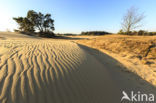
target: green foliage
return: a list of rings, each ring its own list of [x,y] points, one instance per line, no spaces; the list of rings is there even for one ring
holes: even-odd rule
[[[145,35],[146,33],[147,32],[143,30],[139,30],[138,33],[138,35]]]
[[[125,32],[123,32],[122,28],[118,33],[118,34],[127,35],[132,35],[145,36],[155,36],[156,34],[156,32],[148,32],[144,30],[134,31],[129,31],[129,33]]]
[[[89,31],[87,32],[82,32],[81,35],[101,35],[112,34],[104,31]]]
[[[119,34],[123,34],[121,35],[126,34],[122,29],[121,29],[118,33]]]
[[[41,35],[46,34],[44,35],[50,34],[54,34],[53,31],[55,30],[54,25],[54,21],[55,20],[51,19],[51,14],[45,14],[45,15],[40,12],[38,13],[33,10],[29,10],[27,13],[27,16],[25,17],[21,17],[13,18],[13,20],[15,20],[19,26],[19,31],[24,32],[28,32],[33,33],[31,32],[39,31],[39,32]]]
[[[152,36],[156,36],[156,32],[149,32],[149,35]]]

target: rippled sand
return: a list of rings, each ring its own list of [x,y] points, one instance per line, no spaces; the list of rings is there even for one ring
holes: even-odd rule
[[[135,88],[138,88],[136,84],[134,84],[130,78],[127,79],[128,76],[123,75],[119,72],[121,68],[116,61],[106,55],[100,53],[91,49],[77,44],[71,41],[65,40],[45,39],[26,36],[19,34],[13,34],[9,33],[9,35],[0,33],[0,91],[0,103],[119,103],[121,99],[122,95],[122,90],[135,90]]]

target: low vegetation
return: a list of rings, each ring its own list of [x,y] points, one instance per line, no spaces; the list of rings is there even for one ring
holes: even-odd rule
[[[101,37],[95,36],[89,36],[89,38],[87,39],[78,40],[75,42],[81,43],[79,44],[85,45],[92,48],[98,49],[98,50],[103,52],[114,58],[114,59],[118,61],[123,65],[124,65],[123,68],[122,72],[126,72],[126,73],[130,74],[131,72],[136,74],[151,84],[155,86],[156,86],[156,74],[155,76],[156,68],[156,36],[138,36],[120,35],[108,35],[106,36],[99,36]],[[107,61],[109,61],[108,63],[110,62],[109,58]],[[132,78],[134,78],[134,76],[129,77]],[[98,55],[100,56],[101,55],[97,53],[97,55]],[[115,68],[113,69],[117,69],[117,70],[119,69]],[[135,78],[136,80],[138,79],[136,78]]]
[[[129,31],[128,35],[132,35],[145,36],[152,36],[156,35],[156,32],[150,32],[142,30],[138,30],[140,31]],[[121,29],[118,33],[118,34],[127,35],[127,32],[125,32]]]
[[[144,63],[151,63],[151,65],[155,63],[156,65],[156,36],[136,36],[118,35],[107,35],[109,36],[104,36],[93,38],[86,40],[79,40],[78,42],[83,44],[88,45],[94,48],[98,48],[106,50],[116,54],[121,55],[125,57],[126,56],[130,56],[130,58],[134,58],[135,57],[139,59]]]

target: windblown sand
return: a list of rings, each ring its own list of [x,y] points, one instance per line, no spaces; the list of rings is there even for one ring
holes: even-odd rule
[[[83,61],[85,57],[84,54],[77,45],[73,43],[67,42],[36,40],[6,40],[4,41],[0,41],[0,77],[0,101],[3,103],[7,102],[8,103],[50,103],[53,101],[59,103],[59,102],[64,103],[62,102],[69,98],[69,103],[73,101],[73,96],[78,94],[78,92],[81,92],[80,95],[85,95],[85,89],[80,91],[78,89],[82,88],[86,88],[80,86],[81,82],[80,76],[76,76],[75,71],[79,71],[78,67]],[[79,98],[77,98],[77,100],[82,100]],[[59,95],[61,98],[58,99]],[[69,95],[72,93],[74,95]],[[78,88],[77,90],[74,88]]]
[[[66,40],[44,39],[35,37],[31,37],[24,35],[12,33],[0,33],[0,103],[119,103],[121,100],[123,90],[133,90],[138,89],[142,92],[144,92],[140,90],[146,90],[146,87],[143,88],[139,85],[135,83],[127,76],[121,74],[123,73],[118,72],[121,67],[118,64],[118,63],[106,55],[97,53],[88,48],[79,45],[73,42]]]
[[[75,43],[69,41],[61,40],[37,39],[27,36],[23,36],[15,34],[10,34],[2,33],[0,36],[4,38],[0,40],[0,103],[98,103],[102,103],[105,101],[109,101],[107,98],[114,95],[111,93],[106,93],[109,91],[104,91],[106,89],[102,89],[104,86],[107,90],[113,84],[102,82],[108,80],[102,69],[102,65],[96,61],[93,57],[86,53]],[[108,97],[104,96],[108,94]]]

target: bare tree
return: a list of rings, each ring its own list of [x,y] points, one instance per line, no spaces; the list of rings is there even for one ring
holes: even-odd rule
[[[122,27],[123,31],[127,33],[128,35],[129,33],[129,32],[137,28],[143,26],[140,24],[141,22],[144,18],[145,17],[143,13],[138,13],[138,9],[134,7],[132,7],[128,9],[126,14],[125,14],[123,18]]]

